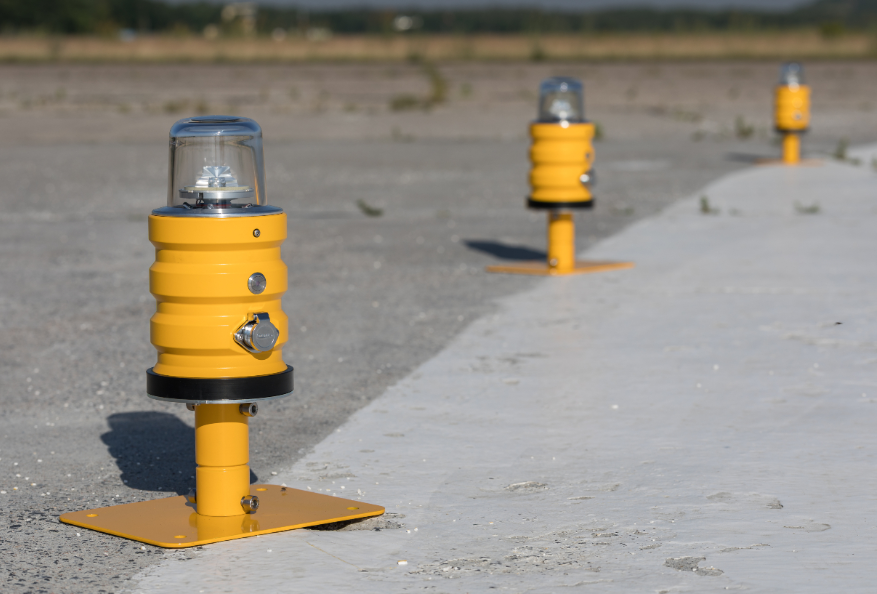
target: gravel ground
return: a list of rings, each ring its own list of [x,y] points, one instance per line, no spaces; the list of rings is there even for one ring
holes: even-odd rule
[[[485,264],[544,255],[544,215],[525,211],[527,123],[533,115],[536,84],[546,75],[566,73],[585,77],[589,116],[599,122],[605,138],[597,144],[598,207],[577,217],[579,247],[587,246],[697,190],[713,178],[779,151],[770,132],[770,100],[775,64],[691,64],[554,65],[550,64],[315,66],[0,66],[0,171],[6,183],[0,191],[0,326],[8,338],[0,348],[0,502],[5,512],[0,518],[0,588],[5,592],[113,592],[124,588],[127,578],[166,555],[194,555],[198,551],[170,552],[59,524],[56,517],[65,511],[184,493],[194,482],[193,416],[181,406],[151,401],[144,394],[144,372],[156,359],[148,338],[148,319],[155,307],[146,282],[154,251],[146,238],[146,216],[166,199],[166,132],[175,119],[196,111],[229,112],[255,117],[265,129],[269,201],[289,213],[289,237],[283,249],[291,284],[283,306],[291,319],[286,361],[296,367],[296,395],[266,404],[251,425],[251,464],[256,480],[266,480],[292,463],[364,405],[438,351],[468,323],[493,309],[494,299],[532,286],[539,279],[484,274]],[[813,153],[833,154],[842,138],[852,143],[875,139],[875,65],[819,63],[808,70],[815,95],[814,130],[804,144]],[[415,109],[393,111],[403,95],[414,99]],[[382,216],[366,217],[357,200],[382,211]]]

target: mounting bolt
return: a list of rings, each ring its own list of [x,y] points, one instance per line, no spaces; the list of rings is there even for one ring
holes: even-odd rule
[[[253,236],[257,238],[260,237],[261,233],[259,229],[258,228],[253,230]]]
[[[242,498],[241,505],[246,513],[252,513],[256,512],[259,506],[259,498],[253,495],[249,495]]]
[[[241,414],[247,417],[255,417],[258,412],[258,403],[246,403],[240,405],[239,409]]]
[[[195,410],[196,405],[195,404],[187,403],[186,406],[187,410],[194,412]]]

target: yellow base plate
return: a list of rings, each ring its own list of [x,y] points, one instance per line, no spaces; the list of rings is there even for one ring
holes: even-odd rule
[[[61,516],[60,520],[65,523],[166,548],[183,548],[336,522],[377,516],[385,513],[383,507],[356,501],[275,485],[251,485],[251,494],[258,496],[260,505],[256,512],[239,516],[219,517],[200,516],[186,498],[181,496],[68,513]]]
[[[806,166],[804,167],[822,166],[824,162],[819,159],[802,159],[797,163],[788,164],[782,158],[760,158],[755,161],[755,164],[760,166],[771,165]]]
[[[494,265],[486,268],[487,272],[545,276],[557,276],[593,273],[621,269],[634,268],[634,263],[628,262],[584,261],[577,261],[575,267],[571,270],[562,271],[548,266],[545,262],[540,261],[536,262],[527,262],[511,265]]]

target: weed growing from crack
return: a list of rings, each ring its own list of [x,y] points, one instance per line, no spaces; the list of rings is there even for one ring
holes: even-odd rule
[[[702,195],[700,198],[700,210],[701,214],[708,215],[712,215],[719,214],[720,210],[711,206],[707,195]]]
[[[359,198],[356,202],[357,207],[359,208],[362,213],[369,217],[379,217],[383,215],[384,210],[380,208],[374,207],[370,205],[363,200]]]
[[[803,205],[796,201],[795,200],[794,205],[795,211],[799,214],[807,214],[805,215],[819,214],[821,210],[818,202],[815,202],[811,205]]]

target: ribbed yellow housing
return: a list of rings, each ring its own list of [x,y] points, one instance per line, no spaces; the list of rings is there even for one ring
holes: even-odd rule
[[[795,87],[785,86],[777,86],[775,94],[775,123],[777,130],[789,132],[799,132],[807,130],[810,124],[810,87],[805,85],[799,85]]]
[[[530,127],[532,142],[530,153],[532,164],[530,173],[531,197],[533,201],[566,203],[573,202],[589,202],[592,198],[591,191],[581,183],[581,175],[590,171],[594,160],[594,153],[592,142],[594,135],[594,126],[592,122],[566,124],[554,123],[533,123]]]
[[[189,378],[219,378],[248,377],[280,373],[288,369],[282,358],[282,348],[288,339],[288,320],[281,308],[281,299],[287,288],[287,268],[281,259],[280,247],[287,235],[286,215],[282,213],[263,216],[222,218],[149,216],[149,239],[156,249],[156,258],[149,275],[150,291],[158,303],[150,324],[150,338],[158,353],[158,360],[153,372],[161,375]],[[234,334],[253,313],[266,312],[279,331],[277,343],[271,351],[254,354],[234,342]],[[268,282],[262,295],[254,295],[248,288],[248,277],[257,272],[262,273]]]

